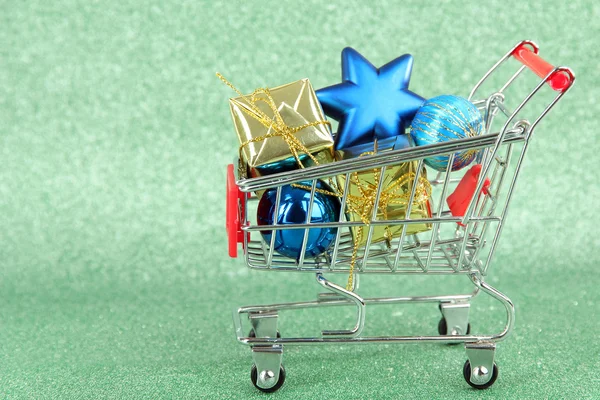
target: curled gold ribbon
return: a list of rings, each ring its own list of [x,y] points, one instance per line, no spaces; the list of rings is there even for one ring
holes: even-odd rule
[[[372,169],[374,183],[361,183],[358,172],[353,172],[350,176],[351,183],[357,187],[360,194],[356,195],[346,194],[346,206],[348,211],[360,216],[361,221],[366,225],[370,225],[371,219],[375,205],[380,180],[385,178],[382,174],[382,168]],[[383,220],[388,220],[388,205],[408,205],[410,198],[410,193],[397,193],[401,187],[415,180],[416,176],[415,172],[409,172],[392,181],[389,185],[381,190],[377,209],[383,216]],[[362,239],[364,226],[359,226],[354,242],[346,290],[352,291],[354,273],[359,245]],[[420,175],[415,192],[413,203],[421,203],[428,200],[431,186],[428,180]],[[334,187],[335,192],[322,189],[315,189],[315,191],[324,194],[339,197],[344,195],[342,189]],[[358,157],[377,154],[377,140],[374,141],[374,151],[361,153]],[[388,225],[384,236],[388,242],[392,240],[392,233]],[[292,185],[307,190],[312,190],[310,186],[296,184]]]
[[[242,107],[242,111],[259,122],[265,127],[270,130],[267,134],[247,140],[240,145],[239,150],[239,158],[242,159],[242,152],[244,148],[251,143],[262,141],[272,137],[281,137],[286,143],[300,168],[305,168],[298,155],[304,152],[316,165],[320,165],[316,158],[312,155],[307,147],[303,145],[296,135],[300,131],[306,128],[321,125],[325,125],[332,126],[329,122],[324,120],[311,122],[299,126],[293,127],[288,126],[283,119],[271,94],[269,88],[257,88],[253,93],[248,96],[243,94],[225,78],[220,73],[216,73],[217,77],[246,101],[252,112],[251,112]],[[256,105],[260,102],[264,102],[273,113],[272,117],[268,115]]]
[[[347,197],[348,210],[360,216],[361,221],[368,226],[370,223],[377,196],[377,192],[380,180],[384,178],[381,173],[382,169],[373,169],[374,184],[362,184],[356,171],[351,176],[351,183],[357,186],[361,196],[349,195]],[[382,215],[384,220],[388,220],[388,207],[391,205],[408,205],[410,197],[410,193],[396,193],[400,188],[410,182],[415,181],[416,173],[409,172],[396,179],[389,185],[381,190],[377,209]],[[359,225],[353,247],[348,279],[346,290],[352,290],[354,270],[358,253],[358,248],[362,238],[364,227]],[[420,176],[415,191],[414,203],[424,202],[428,199],[431,188],[429,181]],[[389,244],[393,236],[389,226],[386,226],[384,237]],[[375,154],[370,151],[369,154]]]

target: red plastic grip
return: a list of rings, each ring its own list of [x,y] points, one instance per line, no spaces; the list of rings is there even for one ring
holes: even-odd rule
[[[229,164],[227,167],[227,182],[226,205],[226,228],[228,236],[228,244],[229,256],[233,258],[237,258],[238,243],[244,243],[244,233],[242,229],[241,223],[244,211],[244,199],[245,193],[241,192],[236,184],[233,164]]]
[[[469,203],[474,195],[482,168],[482,164],[476,164],[466,172],[454,191],[446,200],[452,215],[456,217],[463,217],[467,210]],[[487,194],[491,183],[490,179],[487,176],[481,190],[482,194]],[[459,226],[464,224],[458,222]]]
[[[541,78],[544,78],[556,68],[536,54],[537,50],[535,48],[535,52],[530,49],[528,43],[521,43],[513,52],[513,57],[529,68]],[[551,88],[556,91],[562,92],[570,86],[571,77],[562,71],[556,71],[546,79]]]

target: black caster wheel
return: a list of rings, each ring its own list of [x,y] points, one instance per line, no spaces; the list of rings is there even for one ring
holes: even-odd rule
[[[253,363],[251,370],[251,380],[254,386],[259,390],[266,393],[271,393],[277,391],[284,383],[286,375],[283,365],[280,366],[280,371],[279,378],[277,382],[273,387],[266,389],[262,388],[257,385],[258,374],[256,365]]]
[[[497,379],[498,375],[498,368],[495,362],[493,365],[493,370],[491,379],[487,383],[480,385],[472,383],[470,379],[471,377],[471,366],[469,360],[464,363],[463,374],[464,378],[469,385],[476,389],[482,390],[492,386]]]
[[[256,334],[254,330],[254,329],[251,329],[248,335],[248,337],[253,338],[257,337],[256,336]],[[276,336],[277,338],[281,338],[281,335],[279,331],[277,331]]]
[[[442,317],[439,322],[438,325],[438,331],[439,335],[447,335],[447,323],[444,317]],[[469,324],[468,322],[466,335],[470,334],[471,328],[470,322]]]

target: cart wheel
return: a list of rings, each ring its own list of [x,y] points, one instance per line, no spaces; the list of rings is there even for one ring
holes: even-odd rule
[[[281,364],[279,378],[277,382],[273,387],[266,389],[262,388],[257,385],[258,374],[256,365],[253,363],[251,370],[251,380],[254,386],[261,391],[267,393],[271,393],[276,391],[283,385],[286,376],[285,372],[285,368]]]
[[[485,389],[493,385],[497,379],[498,375],[498,368],[495,361],[493,365],[493,370],[491,378],[487,383],[481,385],[475,384],[471,382],[471,365],[469,359],[464,363],[463,374],[464,378],[468,384],[474,388],[481,390]]]
[[[447,323],[444,317],[442,317],[438,324],[438,333],[441,335],[447,335]],[[471,328],[470,322],[469,324],[468,322],[467,328],[467,332],[465,333],[466,335],[470,334]],[[457,343],[450,343],[453,344],[459,344]]]
[[[248,335],[249,338],[254,338],[256,337],[256,333],[255,333],[254,329],[251,329]],[[281,335],[278,329],[276,335],[277,338],[281,338]]]

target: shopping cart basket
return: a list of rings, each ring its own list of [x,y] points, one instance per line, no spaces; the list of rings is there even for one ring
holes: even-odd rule
[[[497,378],[498,369],[494,359],[496,343],[504,339],[512,329],[515,316],[514,307],[510,299],[485,281],[490,263],[502,231],[519,172],[530,140],[537,125],[573,84],[575,76],[569,68],[552,66],[538,56],[538,46],[532,41],[522,41],[497,62],[478,82],[469,95],[469,99],[484,115],[485,130],[482,135],[448,142],[393,151],[251,179],[236,179],[233,164],[228,169],[227,225],[231,257],[237,256],[238,242],[243,245],[245,262],[249,268],[257,270],[307,272],[315,274],[317,282],[327,291],[313,301],[242,307],[234,311],[234,323],[238,342],[251,346],[254,363],[251,370],[251,380],[258,389],[267,392],[277,391],[286,378],[282,363],[283,347],[290,345],[314,345],[340,343],[464,343],[468,357],[463,369],[464,378],[471,386],[481,389],[491,386]],[[417,162],[418,166],[404,220],[381,220],[376,218],[382,179],[379,185],[372,217],[367,225],[362,221],[347,221],[342,211],[339,221],[327,223],[310,223],[310,210],[306,223],[291,225],[257,225],[250,222],[248,209],[259,200],[252,193],[276,188],[278,203],[283,185],[312,183],[309,210],[312,206],[318,181],[345,174],[346,187],[342,193],[347,193],[351,174],[357,171],[381,169],[381,176],[387,167],[408,162]],[[428,274],[465,275],[475,287],[470,294],[405,297],[363,298],[358,293],[358,277],[363,274]],[[437,336],[362,336],[367,305],[406,303],[438,303],[442,315]],[[324,330],[320,337],[284,337],[278,330],[279,311],[332,306],[355,306],[357,323],[350,329]],[[446,205],[446,197],[455,190],[464,172],[451,172],[455,152],[480,149],[477,162],[481,165],[474,192],[463,215],[455,216]],[[469,315],[470,302],[480,291],[501,302],[506,310],[506,321],[503,331],[493,334],[470,334]],[[441,155],[449,155],[448,168],[430,180],[432,213],[430,218],[410,219],[411,209],[424,158]],[[304,245],[297,261],[273,252],[273,238],[269,244],[261,238],[260,230],[304,229]],[[308,228],[338,227],[334,244],[328,252],[316,258],[304,258]],[[512,111],[505,100],[508,90],[527,67],[542,78]],[[520,119],[523,109],[546,83],[557,93],[533,120]],[[498,90],[485,93],[482,88],[498,68],[512,57],[522,64]],[[385,243],[372,243],[373,228],[381,225],[402,227],[399,237]],[[325,278],[326,273],[349,273],[351,261],[356,265],[353,287],[349,290]],[[358,255],[354,254],[350,227],[363,226],[367,237],[366,244]],[[407,224],[431,224],[433,230],[415,235],[406,234]],[[347,198],[341,197],[343,211]],[[242,316],[250,322],[243,323]]]

